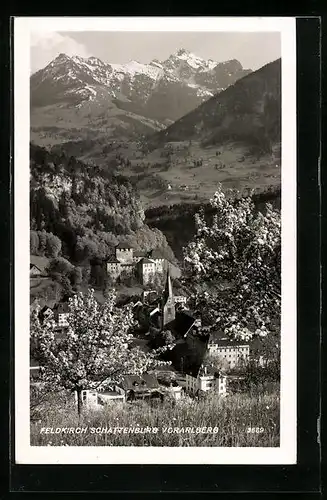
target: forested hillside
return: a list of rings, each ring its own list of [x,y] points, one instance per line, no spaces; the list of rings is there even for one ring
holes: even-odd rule
[[[54,257],[61,255],[76,264],[86,265],[94,258],[104,259],[111,255],[115,246],[120,242],[126,242],[138,249],[148,250],[159,247],[163,249],[169,259],[175,259],[163,234],[157,229],[152,230],[144,224],[144,212],[135,189],[123,176],[110,174],[98,167],[87,165],[73,157],[68,157],[63,154],[58,155],[31,144],[30,149],[30,194],[31,248],[32,253]],[[42,237],[40,232],[53,234]]]

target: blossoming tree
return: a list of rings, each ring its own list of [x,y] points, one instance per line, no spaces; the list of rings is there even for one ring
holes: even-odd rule
[[[265,212],[258,211],[250,197],[237,200],[226,197],[220,185],[210,204],[212,211],[210,217],[202,211],[196,215],[196,235],[184,250],[186,283],[193,291],[193,306],[201,311],[213,327],[221,329],[226,334],[236,339],[249,340],[254,335],[265,337],[268,333],[276,331],[276,324],[279,324],[281,299],[281,225],[280,212],[267,203]]]
[[[141,374],[160,363],[157,359],[159,352],[155,351],[146,353],[133,345],[133,336],[131,331],[134,321],[130,305],[120,308],[115,307],[116,297],[114,292],[109,293],[104,304],[99,304],[95,298],[93,290],[89,290],[87,294],[79,293],[69,299],[69,313],[67,330],[62,333],[58,332],[56,323],[52,318],[42,323],[39,317],[39,308],[34,309],[31,318],[31,343],[33,354],[39,362],[41,367],[40,378],[54,387],[69,389],[77,392],[77,402],[79,416],[82,410],[82,403],[81,392],[86,389],[100,389],[115,382],[119,382],[125,374]]]

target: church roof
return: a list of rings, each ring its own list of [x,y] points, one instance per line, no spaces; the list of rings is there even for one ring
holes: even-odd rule
[[[170,274],[169,270],[168,268],[164,294],[163,293],[163,298],[164,304],[168,299],[169,298],[173,298],[173,291]]]
[[[190,328],[194,325],[195,321],[195,318],[189,314],[184,311],[176,311],[175,319],[172,326],[175,334],[179,337],[183,337],[189,332]]]

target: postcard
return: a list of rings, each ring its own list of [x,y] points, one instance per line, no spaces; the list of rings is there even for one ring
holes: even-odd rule
[[[296,464],[296,74],[295,18],[117,17],[16,17],[14,23],[14,107],[15,305],[15,461],[20,464]]]

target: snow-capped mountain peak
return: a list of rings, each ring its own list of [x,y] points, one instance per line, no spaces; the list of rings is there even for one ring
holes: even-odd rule
[[[68,102],[72,102],[72,96],[76,95],[81,102],[94,101],[113,98],[136,105],[142,115],[144,106],[149,102],[151,116],[156,115],[159,108],[162,109],[156,119],[177,119],[213,95],[223,90],[250,71],[244,70],[238,61],[229,61],[225,64],[202,58],[183,48],[181,48],[164,61],[154,59],[148,63],[144,63],[134,60],[120,64],[107,63],[94,56],[86,58],[77,55],[70,57],[62,53],[43,69],[31,76],[31,90],[36,102],[46,102],[47,91],[40,92],[40,87],[48,82],[52,100],[57,98],[64,102],[67,96]],[[58,93],[53,95],[55,85],[57,85]],[[175,101],[177,95],[178,106],[170,104]]]
[[[181,49],[179,50],[178,50],[175,57],[176,57],[181,60],[184,61],[190,66],[195,69],[200,69],[204,70],[213,69],[218,63],[211,60],[206,60],[185,49]]]

